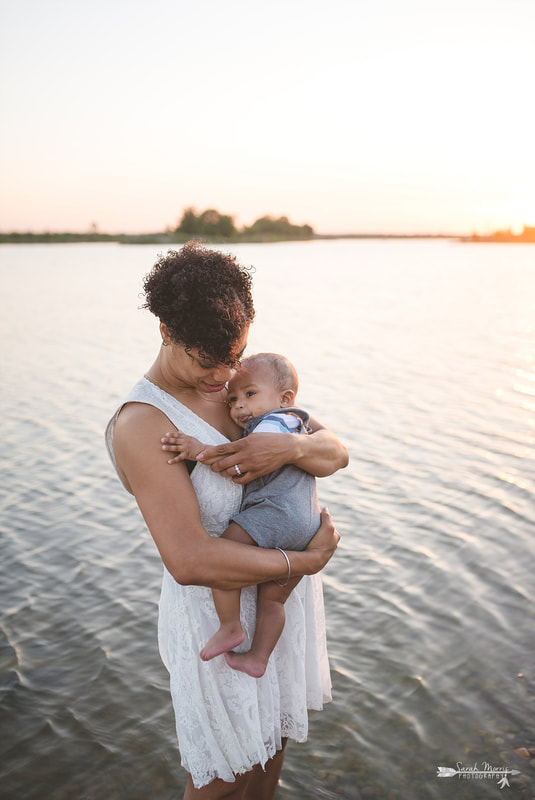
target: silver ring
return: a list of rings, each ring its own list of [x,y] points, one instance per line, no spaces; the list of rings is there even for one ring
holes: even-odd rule
[[[234,469],[237,475],[240,476],[242,475],[242,473],[238,465],[234,465]]]

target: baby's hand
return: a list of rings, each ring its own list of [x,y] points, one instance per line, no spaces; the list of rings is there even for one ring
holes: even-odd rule
[[[165,436],[161,438],[162,445],[162,449],[166,451],[170,451],[178,453],[178,455],[168,460],[169,465],[186,460],[196,460],[196,456],[204,449],[205,445],[195,438],[184,434],[179,431],[170,433],[168,432]]]

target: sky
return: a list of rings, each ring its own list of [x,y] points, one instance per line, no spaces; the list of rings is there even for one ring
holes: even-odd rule
[[[95,223],[102,232],[150,232],[176,227],[185,207],[212,208],[234,216],[237,226],[250,224],[261,215],[287,216],[296,224],[310,224],[318,233],[470,233],[535,224],[535,1],[529,0],[272,0],[268,3],[241,0],[0,0],[0,231],[87,231]]]

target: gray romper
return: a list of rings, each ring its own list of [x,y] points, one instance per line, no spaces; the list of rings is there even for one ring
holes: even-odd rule
[[[320,526],[320,513],[315,478],[294,465],[285,465],[278,470],[256,479],[244,486],[244,492],[239,512],[230,519],[240,525],[260,547],[267,548],[281,547],[286,549],[303,550]],[[259,428],[257,432],[262,432],[262,423],[268,420],[270,431],[294,433],[307,435],[310,431],[307,425],[310,416],[303,410],[297,408],[273,410],[248,422],[244,433],[244,437]]]

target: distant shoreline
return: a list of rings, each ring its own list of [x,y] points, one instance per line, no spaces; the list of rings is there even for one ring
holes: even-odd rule
[[[172,233],[121,234],[57,232],[45,232],[41,233],[21,232],[0,233],[0,244],[44,244],[89,243],[145,244],[168,245],[181,245],[193,238],[209,244],[272,243],[298,241],[369,240],[451,240],[463,243],[486,243],[501,244],[522,243],[535,244],[535,228],[525,228],[521,234],[514,234],[509,231],[499,232],[484,236],[473,234],[469,236],[454,234],[423,234],[377,233],[319,234],[314,233],[308,238],[298,238],[273,235],[257,236],[248,236],[240,235],[229,238],[185,235]]]
[[[53,233],[12,232],[10,233],[0,233],[0,244],[24,244],[91,243],[145,244],[180,245],[193,238],[208,243],[236,244],[241,243],[274,243],[279,242],[333,240],[344,239],[361,239],[365,240],[376,239],[382,240],[397,239],[449,239],[458,240],[462,237],[457,235],[439,234],[352,233],[348,234],[314,234],[306,239],[273,235],[265,236],[245,236],[241,235],[224,239],[220,237],[206,237],[162,233],[130,234],[78,233],[65,232]]]

